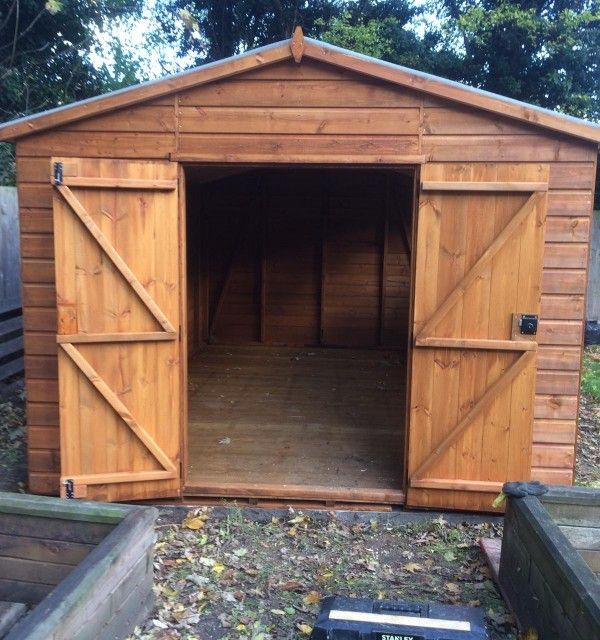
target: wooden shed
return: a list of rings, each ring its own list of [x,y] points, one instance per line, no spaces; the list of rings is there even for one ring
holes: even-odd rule
[[[228,497],[266,503],[273,500],[338,505],[353,503],[488,510],[504,480],[534,479],[559,484],[572,483],[590,224],[600,127],[589,123],[304,38],[298,29],[292,39],[187,72],[19,120],[0,126],[0,139],[15,141],[20,205],[30,491],[106,500]]]

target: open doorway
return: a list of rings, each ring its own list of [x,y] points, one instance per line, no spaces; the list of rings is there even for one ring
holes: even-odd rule
[[[186,487],[187,494],[402,502],[404,480],[407,362],[411,284],[411,246],[415,175],[412,169],[267,168],[222,166],[186,168],[187,252],[188,417]]]

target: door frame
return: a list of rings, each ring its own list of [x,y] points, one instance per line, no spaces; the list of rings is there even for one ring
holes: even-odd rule
[[[339,156],[324,157],[318,162],[270,162],[266,163],[241,161],[221,162],[196,161],[178,158],[179,204],[178,208],[180,248],[180,271],[181,347],[180,351],[182,376],[180,437],[181,447],[181,495],[185,498],[242,498],[254,500],[267,499],[271,501],[298,500],[331,503],[353,503],[401,505],[405,503],[408,485],[408,445],[410,429],[410,397],[412,350],[413,346],[414,274],[418,209],[420,190],[420,166],[426,162],[426,157],[416,156],[400,163],[388,163],[358,162],[354,157],[351,163],[339,162]],[[244,167],[260,169],[292,169],[304,168],[330,170],[357,170],[370,169],[379,171],[409,169],[413,172],[412,217],[410,228],[411,241],[409,306],[406,349],[406,378],[403,447],[402,458],[402,473],[399,479],[400,487],[392,489],[370,490],[375,497],[361,497],[361,492],[368,493],[368,489],[351,491],[321,487],[300,487],[288,486],[285,492],[278,492],[276,487],[264,485],[251,488],[243,483],[219,483],[219,487],[204,487],[200,490],[188,484],[189,453],[188,442],[189,421],[188,408],[187,271],[187,225],[186,172],[187,167]]]

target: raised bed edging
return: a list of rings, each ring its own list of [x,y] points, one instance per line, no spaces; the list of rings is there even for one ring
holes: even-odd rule
[[[541,640],[587,640],[600,637],[600,581],[567,539],[546,509],[543,504],[569,504],[584,505],[591,508],[600,506],[600,491],[562,487],[553,487],[540,499],[534,496],[519,498],[509,498],[506,514],[504,534],[500,564],[499,580],[504,595],[517,618],[520,628],[525,631],[533,627]]]
[[[19,623],[9,633],[5,640],[57,640],[75,638],[79,640],[113,640],[127,636],[137,624],[148,616],[153,606],[153,569],[152,552],[155,539],[154,524],[158,513],[155,508],[84,502],[0,493],[0,514],[31,515],[72,522],[111,524],[115,526],[64,579]]]

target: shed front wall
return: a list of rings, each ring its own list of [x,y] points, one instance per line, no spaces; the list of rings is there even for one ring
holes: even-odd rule
[[[550,187],[546,228],[532,461],[532,478],[551,483],[571,484],[573,472],[588,249],[597,150],[596,145],[410,91],[329,66],[306,61],[281,63],[105,115],[91,118],[51,131],[27,137],[16,143],[21,232],[30,491],[56,495],[60,484],[56,335],[56,296],[54,282],[52,199],[49,170],[51,156],[95,157],[131,159],[169,159],[171,153],[201,154],[206,162],[235,162],[243,154],[273,158],[276,162],[299,156],[312,164],[331,154],[371,162],[376,156],[425,154],[434,162],[542,162],[550,164]]]

